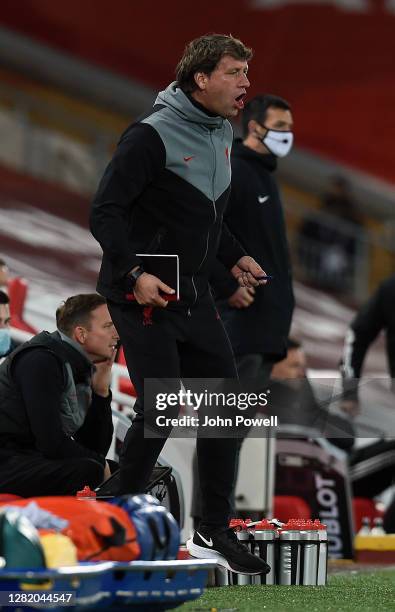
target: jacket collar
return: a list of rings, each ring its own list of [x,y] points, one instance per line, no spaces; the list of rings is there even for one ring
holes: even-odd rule
[[[76,383],[86,381],[87,378],[90,378],[95,369],[95,367],[87,357],[85,353],[78,343],[60,331],[58,330],[52,335],[55,340],[60,341],[64,355],[68,362],[70,363]]]
[[[210,111],[206,108],[199,102],[190,94],[186,92],[185,96],[186,95],[188,99],[194,106],[200,110],[205,114],[210,117],[218,117],[218,115]]]
[[[200,104],[193,100],[179,88],[176,81],[159,93],[155,101],[155,105],[158,104],[164,105],[171,109],[184,120],[206,126],[209,129],[221,128],[226,120],[220,116],[208,114],[208,111]]]
[[[258,153],[249,147],[244,145],[241,138],[236,138],[232,150],[232,156],[243,159],[256,162],[263,166],[267,171],[272,172],[276,170],[277,166],[277,157],[271,153],[265,154]]]

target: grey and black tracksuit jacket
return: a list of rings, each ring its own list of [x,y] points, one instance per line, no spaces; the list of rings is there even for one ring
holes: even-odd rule
[[[221,117],[212,116],[173,83],[166,90],[160,93],[150,113],[129,127],[122,137],[112,160],[106,170],[94,200],[91,215],[91,230],[103,248],[103,259],[97,288],[108,300],[110,312],[123,344],[129,371],[138,394],[135,406],[136,416],[124,442],[121,455],[120,493],[132,493],[144,490],[169,431],[152,438],[144,436],[144,424],[148,418],[144,402],[144,381],[148,378],[232,378],[237,375],[230,345],[210,294],[208,281],[216,256],[229,269],[246,253],[221,222],[230,191],[232,130],[230,123]],[[230,501],[235,473],[236,442],[232,439],[207,439],[199,436],[197,442],[203,504],[202,517],[206,524],[227,526],[231,507]],[[125,300],[125,293],[130,291],[125,275],[140,262],[137,253],[178,254],[180,267],[180,302],[170,302],[166,308],[148,308]]]
[[[217,255],[227,268],[232,267],[245,252],[224,227],[221,232],[222,219],[230,189],[231,171],[230,158],[232,139],[232,128],[228,121],[218,116],[211,116],[173,83],[165,90],[160,92],[150,113],[130,126],[121,138],[113,158],[106,170],[94,199],[91,215],[91,231],[103,248],[103,259],[97,288],[100,293],[115,302],[124,302],[128,281],[125,276],[132,268],[141,263],[136,253],[178,254],[180,261],[180,285],[181,305],[193,306],[207,290],[208,279],[213,262]]]

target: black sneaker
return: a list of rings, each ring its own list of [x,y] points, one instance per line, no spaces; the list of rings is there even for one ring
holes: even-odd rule
[[[194,537],[187,541],[187,548],[190,555],[198,558],[211,559],[216,559],[218,564],[233,572],[252,575],[262,574],[266,574],[270,572],[270,566],[263,560],[249,552],[246,546],[238,540],[236,535],[232,529],[226,529],[216,530],[218,531],[208,531],[200,529],[194,533]]]

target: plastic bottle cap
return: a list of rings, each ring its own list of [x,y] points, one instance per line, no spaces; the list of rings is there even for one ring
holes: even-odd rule
[[[96,492],[90,489],[90,487],[86,485],[84,488],[76,493],[76,497],[89,497],[96,498]]]
[[[302,527],[299,520],[295,519],[291,519],[283,526],[282,530],[284,531],[293,530],[300,530],[303,528]]]
[[[235,530],[236,531],[240,531],[246,529],[246,524],[244,520],[242,519],[235,518],[230,520],[229,527]]]
[[[269,530],[276,531],[276,526],[272,524],[266,519],[262,519],[259,523],[255,524],[254,528],[255,528],[256,531]]]

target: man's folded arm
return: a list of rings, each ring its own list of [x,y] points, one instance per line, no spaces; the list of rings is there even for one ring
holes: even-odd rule
[[[110,391],[109,396],[105,397],[97,395],[93,392],[91,404],[84,422],[80,429],[76,432],[74,437],[76,441],[82,444],[86,447],[105,456],[110,448],[113,432],[113,427],[111,407],[112,396]]]

